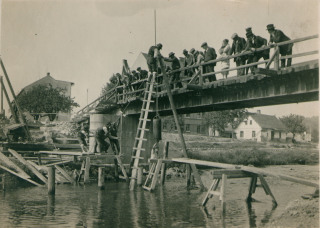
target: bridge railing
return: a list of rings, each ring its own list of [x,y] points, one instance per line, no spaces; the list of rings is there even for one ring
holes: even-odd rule
[[[309,51],[280,57],[279,48],[281,46],[289,44],[293,44],[305,41],[316,39],[320,36],[317,35],[314,35],[305,37],[291,40],[279,43],[275,43],[261,48],[257,48],[255,52],[247,51],[242,53],[219,58],[211,61],[206,62],[202,62],[199,64],[195,64],[191,66],[184,67],[166,72],[170,76],[176,73],[180,73],[180,76],[182,79],[178,81],[172,81],[171,83],[174,89],[178,89],[177,86],[178,83],[187,84],[194,84],[202,86],[204,83],[205,79],[211,76],[227,72],[236,71],[240,69],[253,68],[263,64],[266,69],[270,69],[271,64],[273,63],[273,70],[277,71],[281,68],[279,63],[283,59],[295,58],[312,55],[318,54],[318,50]],[[254,54],[256,52],[260,52],[265,50],[269,50],[274,48],[274,51],[272,55],[269,59],[239,66],[220,70],[208,73],[203,73],[203,67],[207,65],[221,62],[234,59],[238,57],[247,56]],[[144,79],[131,83],[131,88],[127,88],[123,85],[117,87],[117,100],[125,102],[130,101],[130,99],[135,99],[136,96],[141,94],[144,90],[147,79]],[[158,82],[156,86],[160,92],[163,87],[162,80],[163,74],[158,74],[156,81]],[[181,76],[186,70],[193,70],[195,73],[191,77],[187,76]],[[210,84],[215,82],[209,82]],[[118,93],[122,91],[122,94]],[[239,76],[235,75],[234,77]]]

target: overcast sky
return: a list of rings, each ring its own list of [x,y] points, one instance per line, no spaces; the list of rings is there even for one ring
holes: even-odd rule
[[[217,50],[220,46],[223,39],[228,38],[235,32],[245,38],[245,27],[252,27],[255,34],[268,38],[266,25],[272,23],[293,39],[318,33],[318,0],[169,0],[156,1],[152,0],[99,0],[95,1],[65,0],[52,0],[48,1],[32,0],[2,0],[1,25],[1,55],[13,84],[15,91],[19,92],[25,86],[45,76],[48,71],[55,79],[75,82],[71,94],[82,107],[87,103],[86,93],[88,88],[90,102],[99,96],[102,88],[112,74],[121,71],[122,59],[127,59],[130,66],[140,52],[147,52],[149,47],[154,44],[154,9],[157,9],[157,41],[163,44],[163,56],[172,51],[178,56],[182,56],[182,50],[195,48],[200,50],[201,43],[205,41]],[[317,115],[318,111],[318,102],[309,102],[302,104],[275,106],[260,109],[267,114],[274,114],[278,116],[294,113],[310,116]],[[293,52],[298,52],[318,49],[318,41],[313,41],[305,44],[295,45]]]

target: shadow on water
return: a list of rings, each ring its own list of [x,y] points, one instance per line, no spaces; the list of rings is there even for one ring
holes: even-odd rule
[[[282,193],[289,186],[274,186],[276,194],[284,195],[280,200],[280,209],[273,207],[270,199],[258,190],[256,197],[260,200],[248,205],[245,200],[248,189],[248,182],[243,181],[237,182],[230,181],[230,187],[227,191],[227,202],[226,213],[222,213],[219,199],[215,198],[210,199],[205,208],[199,206],[205,193],[195,190],[186,190],[184,180],[170,180],[163,186],[158,186],[153,194],[138,187],[133,191],[129,190],[127,183],[106,183],[106,190],[101,190],[94,184],[84,186],[76,185],[58,185],[56,189],[56,195],[47,195],[46,189],[34,187],[18,189],[0,195],[0,227],[127,227],[233,227],[258,227],[269,222],[275,215],[279,215],[293,195],[297,196],[297,191],[287,196]]]

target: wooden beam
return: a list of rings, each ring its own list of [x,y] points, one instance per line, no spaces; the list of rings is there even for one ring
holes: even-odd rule
[[[168,77],[167,77],[164,65],[163,60],[160,56],[158,59],[158,61],[160,64],[161,69],[163,76],[164,85],[165,85],[168,96],[170,103],[171,108],[173,113],[174,118],[177,128],[180,140],[182,147],[183,155],[184,157],[188,157],[188,155],[186,145],[180,125],[178,119],[177,112],[173,98],[171,91],[171,87],[169,83]],[[203,184],[200,176],[195,165],[191,164],[191,167],[194,174],[195,178],[199,184],[200,185],[200,189],[204,191],[205,187]]]
[[[22,169],[14,163],[7,157],[2,153],[0,151],[0,160],[2,160],[6,165],[12,169],[13,169],[18,173],[25,178],[30,178],[30,176]]]
[[[30,179],[26,178],[24,178],[26,177],[9,169],[1,165],[0,164],[0,168],[20,178],[28,182],[37,186],[44,186]]]
[[[75,181],[63,168],[58,165],[54,165],[57,170],[69,181],[73,184],[74,182],[75,184]]]
[[[47,178],[45,177],[33,166],[19,154],[15,151],[11,149],[8,149],[9,152],[24,165],[32,172],[42,181],[46,184],[47,184]]]

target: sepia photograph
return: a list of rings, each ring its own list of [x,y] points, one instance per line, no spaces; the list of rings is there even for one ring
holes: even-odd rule
[[[94,228],[213,227],[276,227],[319,228],[319,0],[0,0],[0,227]]]

